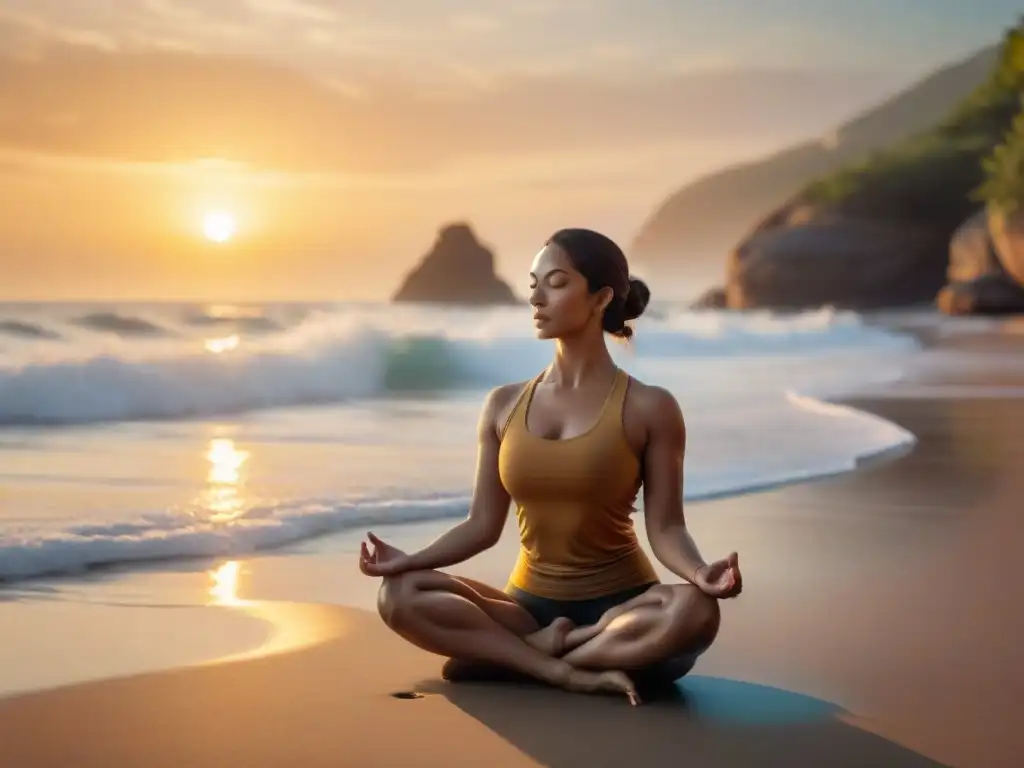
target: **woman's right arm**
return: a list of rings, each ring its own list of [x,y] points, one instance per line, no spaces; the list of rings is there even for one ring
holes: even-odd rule
[[[499,429],[510,406],[521,390],[522,385],[514,384],[496,388],[487,395],[478,423],[478,451],[473,495],[468,516],[424,548],[408,555],[407,570],[438,569],[458,564],[491,547],[497,543],[504,528],[510,505],[510,497],[499,478],[498,457],[500,444]]]

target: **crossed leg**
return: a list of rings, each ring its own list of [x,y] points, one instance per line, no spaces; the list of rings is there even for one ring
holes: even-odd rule
[[[386,624],[407,640],[428,651],[455,659],[496,664],[573,691],[615,690],[636,698],[635,682],[623,671],[641,671],[671,659],[684,661],[676,667],[682,675],[715,638],[719,624],[718,603],[690,585],[655,585],[644,593],[606,612],[596,624],[574,628],[568,620],[559,620],[542,629],[525,609],[499,590],[479,582],[434,571],[415,571],[384,579],[378,598],[378,609]]]
[[[606,611],[596,624],[573,629],[566,637],[567,652],[561,658],[574,666],[587,669],[603,669],[642,670],[681,656],[692,656],[694,660],[709,647],[715,638],[720,625],[720,614],[717,601],[705,595],[691,584],[656,584],[640,595]]]
[[[424,650],[448,657],[498,665],[560,687],[579,692],[613,691],[627,694],[633,700],[636,696],[634,683],[623,673],[618,671],[595,671],[576,669],[566,662],[547,653],[527,640],[540,629],[532,617],[509,598],[487,587],[482,595],[469,582],[435,571],[413,571],[384,579],[378,595],[378,609],[385,623],[398,634]]]

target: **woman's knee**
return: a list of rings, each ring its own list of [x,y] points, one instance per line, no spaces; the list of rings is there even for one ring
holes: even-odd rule
[[[394,628],[405,620],[411,609],[422,579],[419,571],[412,571],[390,576],[384,577],[378,591],[377,600],[378,612],[382,619],[389,627]]]
[[[702,653],[711,645],[717,636],[721,620],[719,601],[701,592],[697,587],[690,585],[675,585],[670,588],[673,594],[666,604],[666,610],[669,614],[669,624],[679,633],[680,641],[688,653]]]

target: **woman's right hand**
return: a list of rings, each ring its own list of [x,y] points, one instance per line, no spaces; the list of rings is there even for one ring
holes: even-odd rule
[[[367,532],[367,536],[371,546],[368,546],[366,541],[361,542],[359,567],[362,573],[369,576],[380,577],[396,575],[411,569],[409,556],[404,552],[380,539],[371,532]]]

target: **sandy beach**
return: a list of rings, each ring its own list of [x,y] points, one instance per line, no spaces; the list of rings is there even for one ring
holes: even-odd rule
[[[349,575],[350,562],[326,561],[318,578],[331,579],[351,608],[269,602],[269,621],[279,628],[303,623],[305,641],[270,654],[258,641],[250,657],[178,668],[15,695],[0,700],[0,739],[4,767],[246,766],[677,765],[684,761],[707,766],[952,766],[1000,768],[1018,765],[1024,744],[1020,723],[1024,661],[1024,588],[1016,574],[1024,461],[1024,399],[938,396],[877,398],[849,402],[911,430],[920,441],[908,455],[820,481],[688,506],[688,518],[705,556],[739,550],[747,584],[741,599],[724,604],[723,632],[692,674],[679,683],[680,698],[631,709],[624,700],[580,696],[529,686],[439,681],[439,659],[408,646],[385,630],[371,610],[375,583]],[[516,546],[511,528],[495,549],[455,570],[502,584]],[[399,546],[425,541],[439,529],[437,523],[402,528]],[[253,584],[282,564],[272,555],[249,562]],[[998,347],[1019,355],[1020,341],[1004,337]],[[181,614],[179,630],[199,629],[194,618]],[[394,697],[413,690],[418,698]]]

